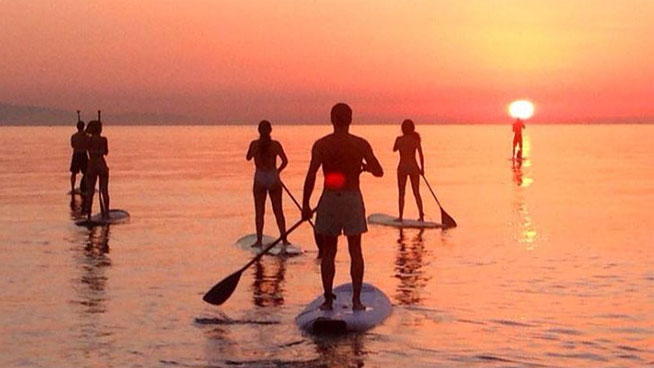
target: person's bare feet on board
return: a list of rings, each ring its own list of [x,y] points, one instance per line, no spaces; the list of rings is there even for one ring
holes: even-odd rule
[[[325,294],[325,300],[319,309],[323,311],[329,311],[333,310],[333,300],[337,297],[333,294],[332,293],[328,294]]]
[[[366,309],[366,307],[360,302],[362,301],[354,301],[353,299],[353,308],[352,306],[353,311],[362,311]]]

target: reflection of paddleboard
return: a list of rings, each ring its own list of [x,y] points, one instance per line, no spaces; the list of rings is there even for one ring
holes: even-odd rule
[[[245,236],[244,236],[237,240],[236,244],[239,248],[253,252],[258,254],[270,244],[274,242],[277,239],[270,236],[263,235],[262,241],[263,245],[262,248],[250,246],[256,242],[256,234],[250,234]],[[302,250],[299,246],[294,244],[289,244],[291,245],[286,246],[285,255],[297,255],[302,254]],[[267,254],[274,255],[284,255],[283,250],[283,246],[281,242],[267,252]]]
[[[88,221],[87,219],[76,221],[76,225],[81,226],[99,226],[111,224],[117,224],[129,222],[130,216],[127,211],[119,209],[111,209],[107,218],[102,217],[101,213],[94,214]]]
[[[403,221],[396,221],[396,217],[391,216],[386,214],[375,213],[368,216],[368,222],[372,224],[377,224],[396,227],[401,228],[441,228],[444,226],[439,223],[427,221],[422,221],[407,219],[403,219]]]
[[[361,300],[366,307],[365,311],[352,311],[352,283],[347,283],[332,289],[337,298],[333,301],[333,311],[323,311],[319,309],[324,300],[324,296],[320,296],[313,301],[296,317],[295,321],[299,328],[305,331],[318,334],[323,333],[343,333],[349,331],[365,331],[381,323],[390,315],[392,308],[390,300],[381,290],[370,284],[365,283],[362,285]]]

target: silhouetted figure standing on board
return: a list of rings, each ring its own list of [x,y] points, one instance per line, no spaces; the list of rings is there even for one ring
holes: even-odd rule
[[[525,129],[525,125],[522,119],[518,118],[513,124],[513,128],[514,135],[513,144],[512,157],[520,159],[522,158],[523,143],[522,136],[522,130]],[[516,156],[516,146],[520,147]]]
[[[258,131],[260,135],[259,139],[252,141],[249,147],[246,157],[248,161],[254,158],[255,170],[253,189],[254,200],[255,204],[255,220],[257,240],[253,247],[262,247],[262,241],[264,222],[265,203],[267,194],[270,195],[273,211],[276,218],[279,230],[282,235],[286,233],[285,220],[282,204],[282,187],[279,175],[283,169],[287,166],[288,160],[281,144],[277,141],[271,139],[271,135],[272,127],[269,121],[264,120],[259,123]],[[285,236],[282,240],[284,245],[290,245]],[[281,165],[277,167],[277,157],[279,156],[281,160]]]
[[[421,146],[421,139],[419,134],[415,130],[415,126],[412,120],[407,119],[402,122],[401,128],[403,135],[396,138],[393,148],[394,152],[399,151],[400,159],[397,170],[397,174],[399,195],[398,199],[399,215],[398,221],[402,221],[405,201],[405,193],[407,178],[410,177],[412,190],[415,197],[419,215],[419,221],[424,221],[423,205],[419,189],[420,181],[420,176],[424,174],[424,158]],[[420,166],[416,160],[416,150],[420,159]]]
[[[110,203],[108,189],[109,173],[109,169],[106,163],[104,156],[108,154],[108,141],[106,137],[101,136],[102,128],[102,124],[100,120],[93,120],[88,123],[87,130],[89,136],[87,142],[87,147],[89,155],[89,162],[87,170],[87,188],[86,190],[87,200],[85,201],[87,218],[90,219],[95,188],[96,183],[99,179],[101,209],[102,217],[107,218],[109,213]]]
[[[353,310],[364,310],[365,306],[361,303],[360,296],[364,270],[364,262],[361,249],[361,234],[367,231],[364,202],[359,187],[359,177],[362,171],[368,171],[378,177],[383,176],[383,169],[374,155],[370,145],[365,139],[349,134],[349,128],[352,118],[352,111],[349,106],[343,103],[338,103],[331,109],[331,120],[334,132],[316,141],[313,145],[310,164],[305,181],[303,197],[303,219],[311,218],[310,200],[314,188],[317,170],[322,166],[324,178],[324,188],[318,205],[315,231],[323,236],[324,241],[322,250],[321,267],[321,274],[325,298],[321,310],[331,310],[334,297],[332,291],[335,268],[334,261],[337,249],[338,236],[343,234],[347,237],[351,264],[350,271],[353,287]]]
[[[83,175],[80,181],[80,189],[83,193],[85,189],[85,177],[88,165],[87,144],[87,134],[84,132],[85,126],[84,122],[79,119],[79,110],[78,112],[77,132],[72,135],[70,141],[73,151],[70,168],[71,175],[70,179],[71,183],[71,194],[75,194],[75,189],[76,177],[79,172]]]

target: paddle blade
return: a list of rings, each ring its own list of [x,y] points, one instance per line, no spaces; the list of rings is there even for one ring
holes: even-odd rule
[[[458,225],[457,224],[454,219],[441,208],[441,214],[442,222],[446,229],[447,228],[455,227]]]
[[[241,276],[242,270],[239,270],[233,274],[223,280],[214,286],[203,296],[203,300],[208,303],[215,305],[220,305],[224,303],[233,293],[237,286]]]

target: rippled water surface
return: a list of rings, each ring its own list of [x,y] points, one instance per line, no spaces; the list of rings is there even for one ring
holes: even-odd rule
[[[526,131],[525,161],[520,166],[510,161],[511,126],[418,126],[426,156],[426,174],[446,210],[460,225],[452,230],[402,230],[373,226],[363,239],[367,281],[386,291],[394,306],[392,315],[381,325],[367,333],[327,338],[308,337],[296,329],[293,319],[304,306],[322,292],[310,226],[304,225],[289,237],[308,251],[304,255],[288,259],[265,257],[245,272],[235,293],[222,307],[209,306],[200,299],[208,288],[246,263],[252,256],[233,245],[236,239],[253,231],[252,164],[244,158],[249,141],[257,136],[255,127],[129,127],[106,125],[103,133],[109,138],[110,191],[112,207],[130,211],[131,223],[90,230],[73,224],[79,213],[79,199],[68,196],[69,137],[73,129],[58,127],[0,127],[0,367],[398,367],[516,367],[638,367],[654,365],[654,255],[651,231],[654,226],[654,126],[529,126]],[[395,155],[391,150],[398,126],[353,126],[353,132],[368,138],[387,173],[381,180],[367,175],[361,181],[368,212],[396,212]],[[313,140],[330,131],[330,126],[275,126],[272,135],[283,143],[291,163],[282,178],[299,198]],[[347,247],[339,247],[336,284],[349,281]],[[423,183],[422,192],[428,218],[440,221],[438,208]],[[285,212],[289,226],[298,220],[298,211],[285,196]],[[276,234],[271,208],[267,210],[266,233]],[[408,193],[406,217],[417,216],[412,196]]]

